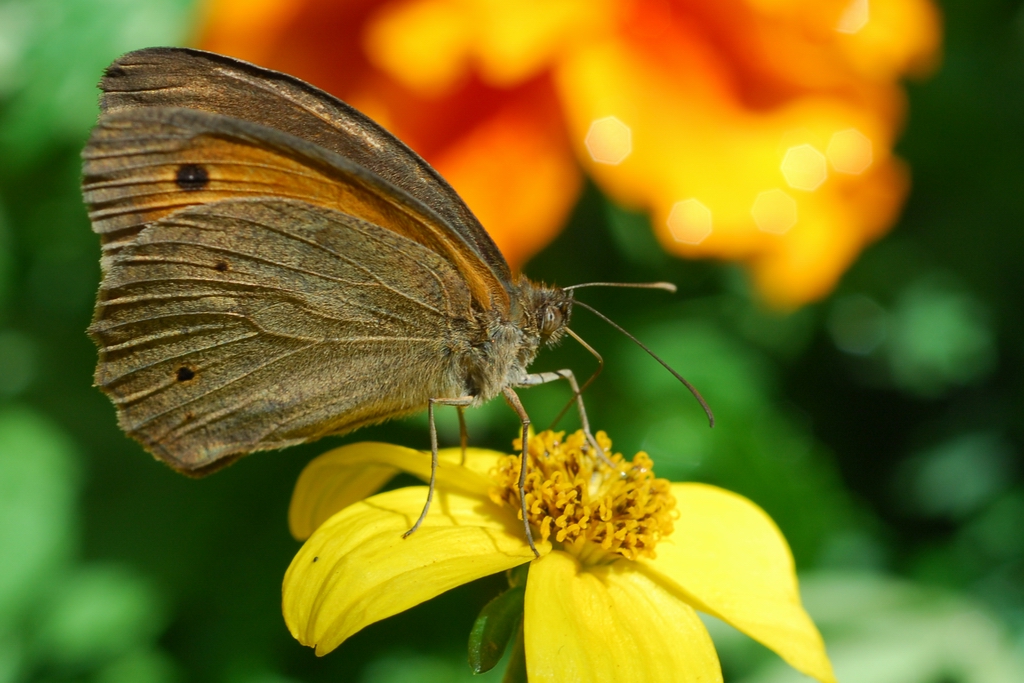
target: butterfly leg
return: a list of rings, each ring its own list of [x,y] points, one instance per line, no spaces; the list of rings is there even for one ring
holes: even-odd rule
[[[535,386],[564,379],[568,382],[574,394],[574,399],[577,405],[581,426],[588,443],[594,450],[600,459],[608,466],[615,467],[596,440],[591,431],[579,385],[571,369],[563,369],[558,371],[528,374],[519,385],[524,387]]]
[[[468,444],[468,432],[466,427],[465,414],[465,405],[458,405],[457,408],[459,422],[460,432],[461,459],[460,464],[464,466],[466,459],[466,452]]]
[[[456,398],[429,398],[428,403],[428,417],[431,442],[431,470],[427,498],[421,514],[413,526],[403,534],[403,538],[407,537],[418,529],[426,517],[430,508],[435,488],[437,470],[439,465],[438,440],[434,414],[434,405],[446,405],[458,407],[461,419],[463,407],[471,404],[474,398],[470,396]],[[463,459],[465,455],[465,443],[463,439]],[[460,418],[460,424],[463,428],[464,435],[464,426]]]
[[[518,485],[518,492],[520,497],[522,517],[526,538],[529,545],[536,557],[540,557],[540,553],[536,548],[530,527],[525,496],[525,489],[527,466],[527,455],[529,451],[529,433],[530,419],[517,395],[511,388],[505,387],[502,391],[507,403],[518,415],[522,424],[521,455],[520,470]]]

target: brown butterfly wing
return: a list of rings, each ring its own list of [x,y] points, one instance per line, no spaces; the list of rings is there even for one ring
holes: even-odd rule
[[[109,258],[90,333],[101,348],[96,383],[115,401],[122,429],[176,469],[197,475],[215,469],[248,452],[311,440],[423,408],[430,396],[456,396],[463,393],[456,353],[466,344],[472,302],[459,274],[446,260],[416,242],[355,217],[300,201],[263,199],[225,199],[171,213],[143,229]]]
[[[224,115],[280,130],[337,153],[411,195],[432,210],[475,249],[497,279],[507,284],[511,278],[507,263],[486,231],[454,190],[427,162],[372,120],[340,100],[296,78],[221,55],[185,48],[149,48],[122,55],[108,68],[100,84],[103,94],[100,101],[102,112],[109,113],[141,107],[183,107]]]
[[[498,278],[470,244],[424,204],[350,160],[286,133],[241,120],[191,109],[137,108],[102,115],[83,153],[83,193],[95,231],[102,235],[106,259],[132,240],[143,226],[184,208],[229,198],[260,196],[299,199],[360,218],[409,238],[445,258],[460,273],[478,305],[485,310],[496,308],[507,315],[509,308],[509,283]]]

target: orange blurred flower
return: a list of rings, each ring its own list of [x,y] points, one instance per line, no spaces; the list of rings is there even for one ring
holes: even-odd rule
[[[687,257],[712,257],[747,262],[764,297],[780,306],[793,306],[826,295],[862,248],[893,224],[909,183],[904,165],[891,154],[905,104],[898,78],[930,69],[936,56],[940,30],[936,8],[924,0],[210,0],[200,45],[296,75],[336,94],[373,117],[417,150],[453,184],[490,232],[515,268],[553,239],[578,196],[582,166],[609,196],[624,205],[649,211],[659,239],[668,251]]]

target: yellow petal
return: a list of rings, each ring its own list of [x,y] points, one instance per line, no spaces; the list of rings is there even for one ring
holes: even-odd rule
[[[280,35],[300,14],[303,8],[301,4],[287,0],[215,0],[204,4],[200,11],[205,15],[200,23],[203,32],[202,41],[203,48],[225,54],[237,56],[262,64],[275,45],[280,42]]]
[[[752,107],[735,89],[734,67],[706,35],[682,22],[667,22],[660,36],[651,36],[649,48],[665,58],[656,62],[630,37],[624,35],[581,43],[557,63],[555,79],[577,155],[599,186],[620,204],[649,210],[656,234],[667,250],[682,256],[742,260],[756,268],[761,292],[773,304],[789,308],[826,295],[866,243],[892,225],[905,192],[904,186],[885,187],[894,174],[891,149],[902,98],[894,83],[858,84],[871,99],[844,97],[839,89],[808,87],[770,107]],[[869,139],[875,153],[870,169],[858,174],[829,173],[824,154],[833,135],[852,128]],[[593,154],[586,144],[593,126],[612,116],[630,133],[629,154],[610,163]],[[755,207],[759,195],[784,190],[793,202],[791,221],[757,221]],[[835,62],[800,49],[785,58],[787,75],[813,75],[821,65]],[[788,150],[806,145],[814,147],[810,168],[793,169]],[[883,193],[896,193],[895,201],[876,206],[857,195]],[[762,61],[774,59],[794,41],[776,39]],[[847,78],[826,68],[820,78]]]
[[[303,540],[328,518],[349,505],[375,493],[401,470],[427,481],[430,473],[430,454],[394,445],[371,442],[364,442],[333,449],[311,461],[302,472],[296,484],[289,510],[289,527],[294,537]],[[502,454],[480,449],[467,449],[465,465],[460,466],[461,449],[444,449],[439,452],[438,488],[457,490],[486,497],[491,484],[486,475]]]
[[[575,42],[610,28],[617,0],[520,0],[514,2],[494,2],[490,0],[476,0],[471,4],[477,12],[475,50],[482,78],[491,85],[498,87],[511,87],[536,76],[546,68]]]
[[[545,92],[536,90],[509,103],[455,140],[432,160],[433,165],[452,185],[484,225],[513,269],[517,269],[550,242],[562,227],[575,203],[582,184],[580,173],[561,125],[561,115],[557,102]]]
[[[461,3],[448,0],[414,0],[410,2],[385,4],[368,21],[365,31],[364,49],[373,64],[407,87],[427,97],[441,96],[457,85],[470,65],[470,51],[473,40],[473,26]]]
[[[934,5],[926,0],[889,0],[885,2],[861,3],[866,15],[860,30],[839,32],[837,46],[852,67],[868,78],[877,81],[898,79],[904,71],[916,76],[928,75],[937,65],[942,34],[940,13]],[[852,1],[847,9],[856,12]]]
[[[412,607],[461,584],[528,562],[535,557],[524,539],[522,525],[508,508],[502,508],[481,497],[438,491],[429,514],[421,527],[408,538],[401,538],[418,517],[426,497],[426,487],[409,487],[380,494],[349,506],[322,524],[302,547],[286,572],[283,588],[283,612],[292,635],[303,644],[316,647],[317,656],[329,652],[365,626]],[[550,550],[550,544],[537,544],[542,554]]]
[[[786,541],[770,517],[747,499],[716,487],[700,484],[672,484],[680,515],[672,535],[658,543],[656,559],[643,558],[639,562],[680,592],[695,608],[720,618],[773,650],[796,669],[825,683],[834,683],[835,679],[819,632],[801,605],[793,560]]]
[[[674,682],[711,683],[722,680],[718,658],[709,635],[694,610],[625,561],[598,568],[583,569],[573,556],[556,550],[536,561],[530,566],[525,605],[525,640],[528,675],[531,683],[586,681],[590,683],[637,681],[647,683]]]

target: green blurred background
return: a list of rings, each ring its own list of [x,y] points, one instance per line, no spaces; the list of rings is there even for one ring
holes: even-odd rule
[[[737,266],[675,260],[661,252],[641,217],[616,208],[590,187],[560,238],[525,268],[531,277],[552,282],[671,280],[681,293],[585,289],[580,296],[632,330],[703,391],[720,422],[710,431],[692,398],[650,358],[582,310],[572,326],[604,354],[608,368],[587,396],[592,421],[625,453],[648,450],[664,477],[715,483],[749,496],[772,515],[793,545],[809,610],[821,626],[843,683],[979,683],[1024,681],[1024,315],[1024,6],[1019,2],[978,0],[947,4],[944,67],[927,82],[910,85],[910,121],[898,150],[912,165],[915,185],[902,219],[890,235],[866,251],[829,299],[785,316],[760,307]],[[252,457],[208,479],[191,481],[156,463],[116,428],[113,407],[91,382],[96,350],[85,334],[99,277],[98,249],[79,197],[79,152],[96,115],[94,85],[107,62],[131,48],[187,42],[196,10],[190,0],[0,0],[0,681],[93,681],[105,683],[345,681],[384,682],[469,680],[464,644],[475,613],[505,584],[502,576],[479,581],[368,629],[322,660],[290,638],[280,615],[280,583],[297,544],[286,532],[286,511],[292,482],[310,458],[342,439]],[[728,682],[801,681],[765,649],[712,622]],[[515,415],[498,402],[469,414],[473,443],[507,450],[515,433]],[[426,419],[421,417],[360,431],[345,441],[375,439],[426,448]],[[564,386],[527,391],[523,401],[542,427],[567,398]],[[573,367],[584,377],[595,363],[574,344],[543,354],[535,368]],[[458,439],[453,415],[444,414],[441,427],[449,444]]]

